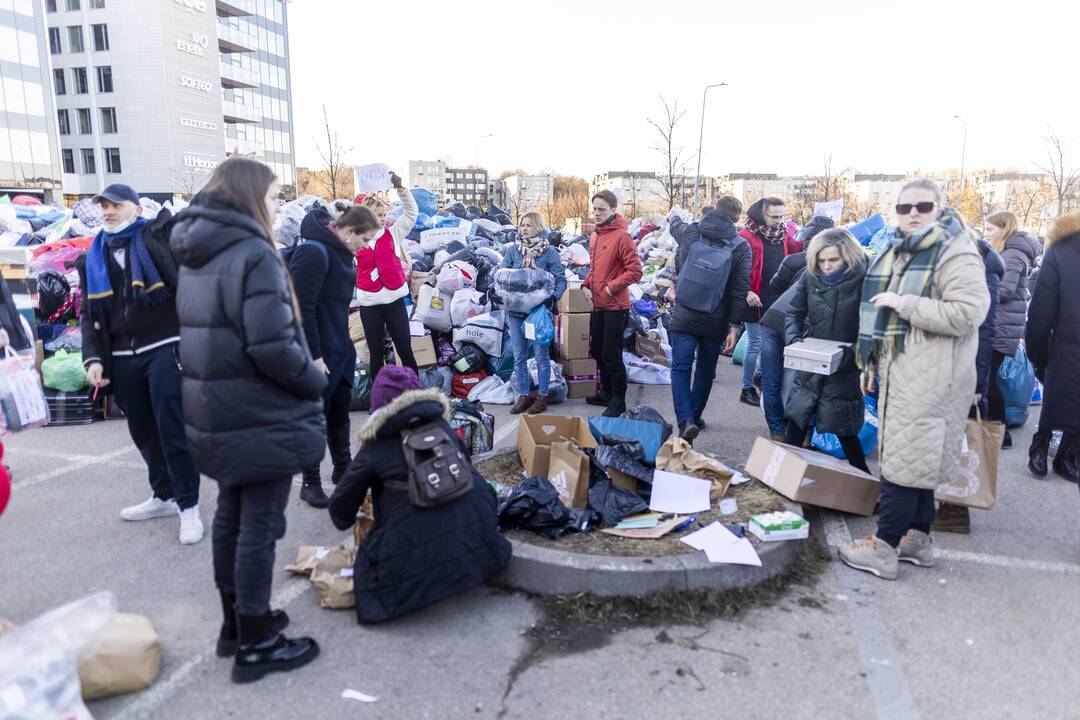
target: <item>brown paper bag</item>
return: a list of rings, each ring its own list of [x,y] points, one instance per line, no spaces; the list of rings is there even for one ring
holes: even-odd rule
[[[350,340],[355,344],[365,341],[365,333],[359,312],[349,314],[349,328]]]
[[[148,687],[159,674],[161,649],[159,638],[150,620],[142,615],[119,613],[112,617],[94,641],[83,650],[78,659],[78,671],[84,699],[93,699],[132,692]]]
[[[332,609],[342,609],[355,607],[355,599],[353,579],[354,554],[341,544],[333,548],[317,562],[311,573],[311,582],[319,594],[321,607]]]
[[[285,566],[285,570],[295,574],[310,575],[316,566],[319,560],[323,559],[331,551],[331,547],[321,546],[301,546],[298,551],[296,562]]]
[[[996,487],[998,458],[1005,431],[1004,423],[987,421],[978,418],[968,421],[963,442],[958,476],[949,482],[939,485],[935,492],[935,499],[943,503],[991,510],[996,503]]]
[[[721,462],[696,451],[682,438],[673,436],[668,439],[657,453],[656,465],[658,469],[711,481],[710,500],[716,502],[725,495],[733,475],[731,471]]]
[[[573,441],[558,441],[551,444],[548,478],[559,493],[560,498],[567,507],[583,508],[587,507],[590,475],[590,460]]]
[[[650,336],[645,336],[639,334],[635,336],[635,354],[657,364],[665,366],[669,364],[668,357],[661,344],[658,340]]]

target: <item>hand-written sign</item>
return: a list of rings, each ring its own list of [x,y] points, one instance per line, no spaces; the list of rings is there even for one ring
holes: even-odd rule
[[[391,189],[392,184],[389,167],[385,164],[378,163],[361,166],[355,166],[354,171],[358,193],[376,192]]]

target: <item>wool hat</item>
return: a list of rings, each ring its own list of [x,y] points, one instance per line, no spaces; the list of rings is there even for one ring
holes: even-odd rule
[[[420,390],[420,383],[417,373],[410,368],[396,365],[386,365],[379,372],[373,383],[370,396],[371,410],[374,411],[390,403],[403,393],[412,390]]]

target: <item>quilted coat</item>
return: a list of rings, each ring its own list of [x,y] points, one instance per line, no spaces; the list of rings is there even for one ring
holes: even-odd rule
[[[1007,239],[1001,257],[1005,265],[1005,271],[998,290],[999,306],[995,321],[995,336],[993,349],[1006,356],[1014,356],[1024,335],[1027,318],[1028,301],[1030,300],[1028,277],[1040,250],[1038,242],[1027,234],[1020,232]]]
[[[954,477],[958,473],[962,439],[976,387],[976,356],[978,348],[978,329],[991,306],[983,261],[970,232],[956,236],[938,259],[928,296],[903,295],[898,312],[910,324],[903,353],[879,360],[879,418],[881,473],[889,482],[908,487],[930,489]],[[903,270],[910,258],[902,255],[895,259],[897,273]]]

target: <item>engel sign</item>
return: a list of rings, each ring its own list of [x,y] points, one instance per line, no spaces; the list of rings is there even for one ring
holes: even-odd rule
[[[212,93],[213,87],[211,82],[204,80],[181,74],[179,77],[179,86],[199,91],[208,94]]]
[[[176,38],[176,49],[198,57],[206,57],[207,50],[209,46],[209,39],[207,35],[203,33],[192,32],[190,40],[183,38]]]
[[[194,12],[206,13],[208,6],[206,0],[174,0],[174,4],[180,6],[189,12],[196,13]]]

